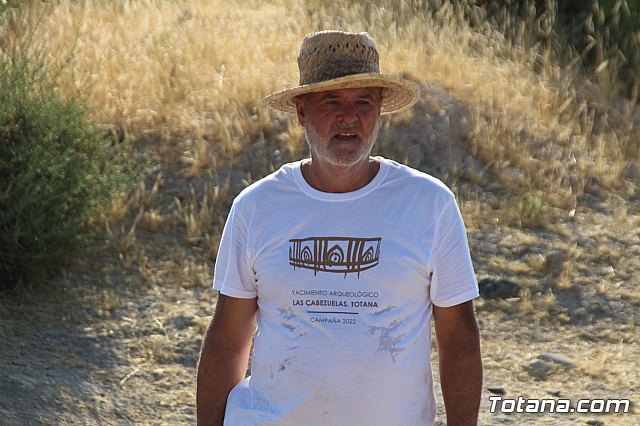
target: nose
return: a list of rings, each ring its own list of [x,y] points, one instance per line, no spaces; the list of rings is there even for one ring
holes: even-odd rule
[[[354,105],[346,104],[341,109],[339,113],[338,118],[342,121],[346,123],[355,123],[358,119],[358,115],[357,110]]]

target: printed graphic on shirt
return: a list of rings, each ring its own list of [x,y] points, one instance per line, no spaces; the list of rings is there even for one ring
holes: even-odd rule
[[[350,273],[357,273],[359,279],[361,272],[372,268],[379,264],[381,237],[367,238],[335,237],[309,237],[301,239],[291,239],[289,250],[289,264],[295,268],[300,268],[313,270],[315,276],[319,272],[342,273],[346,276]]]
[[[389,352],[391,361],[395,363],[397,354],[405,349],[398,346],[403,334],[396,329],[403,322],[393,315],[390,325],[385,319],[380,322],[375,318],[384,318],[397,307],[385,301],[384,295],[375,288],[367,289],[359,288],[330,288],[322,282],[318,273],[323,272],[356,276],[360,279],[360,273],[376,267],[380,263],[381,237],[361,238],[333,236],[329,237],[311,237],[289,240],[289,264],[296,270],[311,270],[318,277],[317,286],[312,287],[302,286],[291,289],[291,305],[278,309],[283,319],[282,325],[296,337],[303,337],[306,333],[298,323],[290,321],[297,317],[314,326],[333,330],[360,327],[362,331],[379,339],[378,352]]]
[[[398,308],[394,305],[383,302],[384,298],[376,291],[327,290],[322,288],[313,289],[296,289],[291,291],[291,306],[277,308],[283,320],[280,324],[291,332],[291,336],[295,338],[303,337],[306,333],[298,323],[290,321],[295,318],[304,318],[305,322],[328,329],[361,327],[362,332],[375,336],[378,341],[378,347],[376,352],[389,352],[390,360],[395,363],[398,354],[404,350],[400,343],[405,334],[401,332],[404,320],[396,314],[388,315]],[[378,322],[376,318],[389,318]]]
[[[353,315],[357,315],[359,310],[363,308],[379,308],[378,301],[379,293],[376,291],[344,291],[338,290],[308,289],[302,290],[292,290],[292,306],[306,307],[308,313],[344,314]],[[341,308],[336,311],[330,308]]]

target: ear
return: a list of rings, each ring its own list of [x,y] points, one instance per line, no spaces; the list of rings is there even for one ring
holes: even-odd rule
[[[304,126],[304,102],[301,96],[300,96],[293,98],[294,103],[295,103],[298,121],[298,123],[302,126]]]

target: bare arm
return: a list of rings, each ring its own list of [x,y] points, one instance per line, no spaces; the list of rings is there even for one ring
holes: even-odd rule
[[[480,401],[482,385],[482,369],[479,334],[472,300],[461,304],[446,308],[433,306],[433,314],[438,348],[440,377],[447,418],[447,424],[451,426],[476,425]]]
[[[255,323],[257,308],[257,299],[245,299],[235,298],[219,294],[215,312],[204,339],[198,366],[196,400],[198,425],[213,425],[222,426],[228,394],[234,386],[244,379],[247,367]]]

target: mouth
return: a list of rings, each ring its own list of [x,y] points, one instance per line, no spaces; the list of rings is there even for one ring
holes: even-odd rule
[[[333,138],[337,140],[347,142],[357,140],[359,137],[358,133],[350,131],[341,131],[334,134]]]

